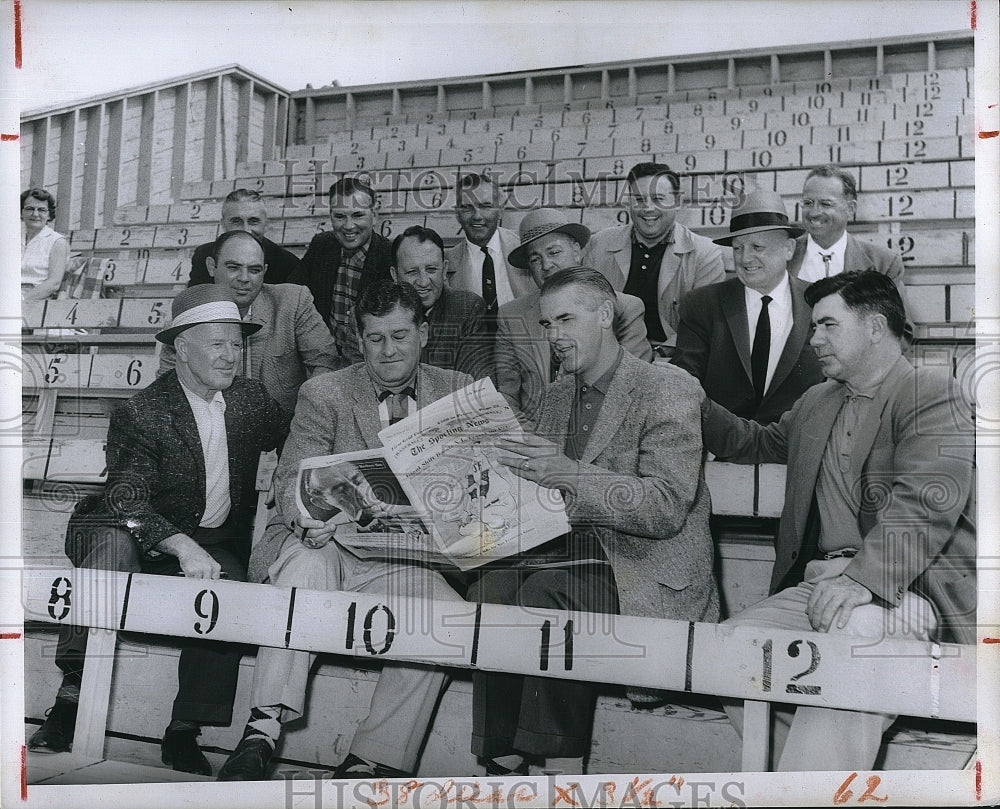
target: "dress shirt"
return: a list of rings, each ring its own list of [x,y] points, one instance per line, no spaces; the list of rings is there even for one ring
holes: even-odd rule
[[[508,275],[508,267],[501,246],[499,232],[493,234],[486,246],[489,253],[493,260],[496,285],[497,305],[501,306],[514,298]],[[471,277],[474,285],[473,292],[483,298],[482,281],[482,269],[485,258],[481,247],[466,240],[467,255],[473,272]]]
[[[629,273],[622,291],[642,300],[645,308],[645,323],[649,340],[654,343],[664,342],[667,338],[665,330],[659,314],[659,277],[664,254],[674,245],[674,229],[672,226],[665,237],[655,245],[648,246],[639,241],[633,231]]]
[[[620,364],[625,350],[619,347],[619,352],[611,367],[592,385],[588,385],[578,378],[573,407],[571,411],[565,448],[566,455],[574,460],[579,460],[584,454],[591,433],[601,411],[605,397],[612,379]]]
[[[802,280],[811,282],[824,278],[827,274],[822,254],[832,255],[830,263],[829,275],[836,275],[843,272],[847,242],[847,235],[846,230],[837,241],[828,248],[822,248],[813,240],[812,235],[808,236],[806,250],[798,276]]]
[[[779,359],[792,328],[792,302],[790,286],[786,272],[777,286],[767,294],[772,298],[768,308],[771,330],[771,339],[764,390],[766,391],[771,382]],[[745,286],[744,288],[749,331],[748,335],[749,345],[753,345],[756,328],[762,307],[763,294]]]
[[[222,392],[217,390],[211,401],[207,401],[189,389],[183,382],[179,380],[183,391],[192,409],[204,456],[206,489],[205,498],[205,509],[199,527],[218,528],[225,522],[231,508],[230,491],[228,443],[224,416],[226,405]]]
[[[378,405],[378,411],[380,422],[383,428],[388,427],[391,422],[390,402],[389,398],[383,398]],[[415,411],[416,407],[416,399],[408,396],[402,400],[405,404],[406,416],[412,415]],[[401,389],[401,392],[405,392],[407,387],[415,393],[418,382],[416,376]],[[374,385],[376,398],[379,398],[381,393],[387,389],[372,380]]]

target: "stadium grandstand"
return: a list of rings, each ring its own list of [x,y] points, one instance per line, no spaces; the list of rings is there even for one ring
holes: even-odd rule
[[[70,567],[62,549],[66,520],[79,497],[101,490],[106,478],[105,439],[112,407],[155,380],[160,347],[154,336],[169,320],[172,298],[187,284],[194,248],[219,236],[222,200],[236,188],[254,189],[266,197],[269,239],[301,256],[314,236],[330,227],[327,189],[342,175],[367,175],[378,193],[376,231],[390,239],[414,224],[436,229],[452,245],[462,235],[454,214],[456,185],[466,173],[490,174],[511,194],[502,225],[516,231],[522,216],[537,206],[559,207],[592,231],[628,221],[625,175],[634,163],[664,162],[682,175],[683,223],[711,239],[728,234],[732,209],[754,187],[779,193],[793,222],[801,221],[800,199],[805,176],[815,167],[834,162],[857,177],[858,206],[851,234],[900,254],[914,332],[910,361],[949,368],[958,385],[968,385],[975,334],[975,141],[973,36],[963,32],[660,58],[385,84],[287,90],[235,64],[24,114],[21,119],[21,188],[48,188],[59,196],[54,230],[69,236],[71,268],[57,297],[23,304],[23,552],[26,566]],[[28,754],[27,783],[129,783],[159,780],[205,780],[161,765],[159,743],[170,716],[163,683],[173,681],[178,652],[167,632],[104,629],[118,658],[88,679],[85,737],[78,723],[77,759]],[[752,760],[722,711],[712,683],[677,688],[653,707],[638,708],[625,697],[623,682],[604,685],[594,724],[589,767],[592,773],[737,772]],[[717,539],[717,563],[725,614],[731,615],[766,596],[774,555],[771,538],[781,508],[784,468],[708,464],[714,514],[738,518]],[[344,755],[378,678],[378,663],[358,657],[324,655],[309,694],[308,721],[289,727],[276,754],[276,777],[330,773]],[[936,714],[936,707],[902,716],[886,735],[878,766],[885,770],[963,770],[976,753],[975,708]],[[422,756],[419,776],[456,776],[481,772],[468,748],[473,692],[469,672],[458,667],[444,695]],[[25,734],[34,733],[60,683],[51,655],[57,631],[51,618],[29,616],[25,628]],[[199,743],[216,770],[240,741],[255,657],[244,656],[232,727],[204,729]],[[975,684],[946,667],[939,689],[974,696]]]

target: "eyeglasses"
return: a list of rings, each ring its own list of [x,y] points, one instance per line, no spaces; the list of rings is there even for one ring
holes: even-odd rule
[[[42,207],[36,207],[26,206],[22,208],[22,211],[28,213],[39,213],[48,215],[49,209],[47,205]]]

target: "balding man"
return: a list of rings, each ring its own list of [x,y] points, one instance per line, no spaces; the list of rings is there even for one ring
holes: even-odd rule
[[[267,225],[267,213],[264,199],[257,191],[242,188],[232,191],[224,200],[221,212],[221,225],[224,233],[239,231],[251,233],[259,239],[264,249],[264,259],[267,269],[264,281],[269,284],[285,283],[298,266],[299,260],[297,256],[264,236]],[[211,283],[213,279],[207,267],[207,260],[214,252],[216,242],[210,242],[197,247],[192,257],[192,265],[188,286]]]
[[[258,325],[258,329],[247,337],[238,370],[240,375],[260,380],[271,396],[289,412],[294,411],[299,388],[304,381],[315,374],[346,367],[346,362],[337,352],[331,335],[315,309],[309,288],[294,284],[266,284],[267,270],[264,246],[255,235],[242,231],[230,231],[215,240],[213,254],[205,260],[209,276],[213,283],[230,291],[245,322]],[[170,346],[164,346],[158,374],[164,374],[175,366],[175,355]]]

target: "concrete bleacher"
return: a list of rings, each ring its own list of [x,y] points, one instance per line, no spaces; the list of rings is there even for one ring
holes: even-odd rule
[[[456,178],[467,171],[489,171],[511,190],[504,225],[514,230],[526,210],[541,204],[562,206],[592,230],[628,222],[624,177],[632,163],[663,161],[684,173],[684,222],[709,237],[727,232],[732,203],[748,187],[779,191],[795,220],[803,179],[814,165],[837,161],[858,178],[859,204],[853,234],[901,252],[918,338],[915,357],[950,363],[956,375],[973,350],[975,270],[972,39],[957,35],[637,62],[388,86],[285,91],[235,66],[66,109],[27,115],[22,129],[23,183],[51,187],[61,200],[57,229],[69,234],[73,253],[100,261],[98,295],[30,303],[23,307],[25,450],[26,507],[35,527],[25,535],[25,556],[59,556],[67,503],[105,480],[103,442],[111,406],[153,380],[159,357],[153,334],[167,322],[172,296],[186,283],[194,247],[217,236],[222,198],[236,187],[255,188],[268,196],[268,237],[302,256],[313,235],[329,227],[326,191],[339,174],[368,172],[379,192],[378,231],[390,238],[414,223],[433,227],[451,242],[461,234],[452,211]],[[738,743],[719,711],[698,704],[641,713],[610,691],[598,711],[594,747],[599,772],[651,768],[736,770]],[[332,751],[340,754],[373,679],[372,672],[329,663],[311,698],[323,716],[313,725],[338,728]],[[720,545],[722,586],[731,612],[763,596],[773,554],[766,541],[746,539]],[[937,729],[899,732],[909,743],[888,748],[886,766],[937,766],[942,748],[959,751],[940,767],[960,767],[968,756],[970,727],[963,726],[936,738]],[[425,755],[427,773],[439,774],[446,761],[464,761],[453,745],[468,735],[469,681],[460,677],[445,701],[439,725]],[[695,741],[674,760],[661,744],[641,752],[614,730],[624,721],[680,728]],[[136,721],[125,706],[145,697],[130,694],[109,729],[123,739],[151,741],[161,732],[160,719]],[[42,658],[32,681],[39,684],[28,702],[29,721],[37,721],[55,689],[55,670]],[[288,761],[324,764],[307,726],[288,743]],[[109,138],[116,143],[105,178],[80,170],[86,157]],[[208,737],[218,764],[239,735],[231,728]],[[184,105],[194,115],[215,113],[219,126],[181,121]],[[323,700],[352,706],[343,720],[321,712]],[[32,644],[51,642],[51,629],[34,629]],[[225,126],[233,109],[246,114],[246,123]],[[166,667],[176,652],[154,648]],[[153,746],[139,757],[156,758]]]

